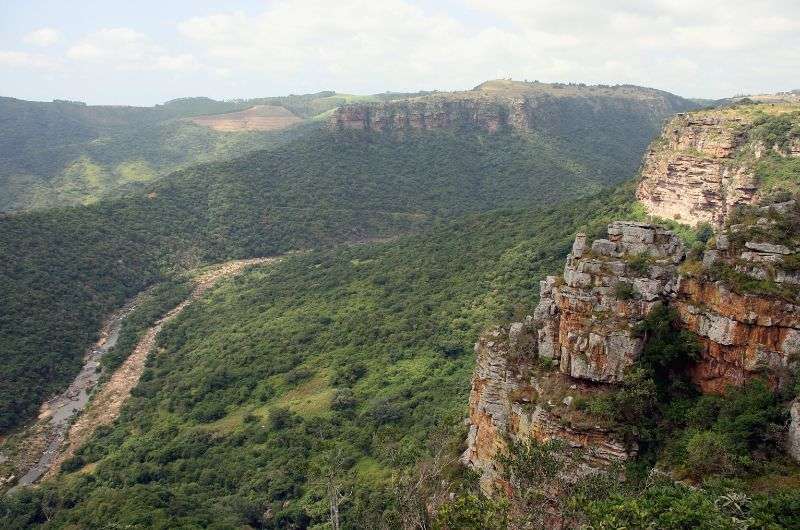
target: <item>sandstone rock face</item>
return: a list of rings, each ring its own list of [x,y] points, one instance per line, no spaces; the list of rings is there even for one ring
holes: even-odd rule
[[[529,319],[487,332],[476,345],[477,360],[470,397],[470,430],[463,462],[479,472],[484,491],[500,488],[511,494],[514,486],[504,480],[498,456],[507,449],[507,441],[562,439],[580,455],[582,474],[623,462],[637,451],[591,422],[582,421],[574,406],[575,399],[616,388],[642,351],[644,338],[636,332],[637,325],[660,303],[675,308],[681,326],[697,335],[701,354],[689,369],[691,377],[704,393],[722,393],[756,376],[765,377],[775,389],[787,384],[800,361],[800,307],[781,296],[737,293],[722,281],[714,279],[713,271],[724,266],[739,271],[746,252],[762,256],[753,263],[769,262],[769,279],[779,281],[783,260],[795,253],[794,244],[746,239],[748,226],[716,234],[716,246],[693,258],[702,272],[681,273],[687,259],[682,243],[672,232],[649,224],[616,221],[608,226],[608,237],[588,243],[585,233],[577,235],[561,276],[548,276],[540,285],[540,302]],[[800,404],[795,404],[790,441],[794,457],[800,458]],[[764,216],[775,214],[775,207],[763,210]],[[787,211],[796,205],[787,204],[778,208]],[[756,227],[764,225],[760,217],[753,222]]]
[[[757,375],[765,375],[775,388],[789,381],[790,365],[796,361],[800,352],[800,307],[782,300],[734,293],[720,282],[706,282],[693,278],[682,278],[673,303],[687,329],[697,334],[701,345],[701,357],[692,370],[693,379],[705,393],[722,393],[730,386],[738,386]]]
[[[586,252],[584,234],[579,234],[565,265],[562,283],[557,277],[549,277],[540,285],[540,303],[535,312],[535,318],[540,324],[537,337],[539,354],[558,361],[562,372],[576,378],[608,383],[620,383],[626,369],[633,364],[643,345],[643,339],[634,332],[635,327],[661,299],[675,275],[675,266],[683,259],[684,251],[680,240],[670,232],[650,225],[630,222],[614,222],[608,228],[609,239],[594,240],[590,252]]]
[[[498,456],[507,450],[507,441],[534,440],[541,442],[553,439],[561,440],[578,452],[577,475],[563,478],[572,481],[578,476],[625,461],[636,452],[608,432],[594,426],[576,427],[573,422],[566,421],[563,416],[571,407],[573,395],[564,395],[591,392],[591,387],[553,370],[547,371],[536,367],[536,336],[530,322],[512,324],[512,329],[497,328],[483,335],[476,345],[476,366],[472,382],[469,407],[470,424],[466,450],[462,456],[462,462],[480,473],[482,489],[488,494],[499,489],[513,495],[513,485],[505,479]],[[512,345],[516,333],[516,347]]]
[[[592,86],[518,82],[507,80],[495,80],[480,85],[471,90],[446,93],[438,93],[385,102],[354,103],[340,107],[329,117],[328,126],[332,130],[357,129],[376,131],[399,131],[447,128],[467,126],[493,132],[506,128],[513,130],[559,130],[564,124],[565,113],[579,114],[587,127],[594,127],[596,117],[610,114],[629,116],[657,126],[666,116],[693,108],[693,103],[660,91],[632,86]]]
[[[693,225],[703,222],[708,222],[718,226],[722,225],[732,209],[737,205],[754,203],[758,184],[752,169],[737,164],[734,158],[735,153],[746,141],[746,130],[749,125],[742,117],[718,114],[692,113],[678,115],[668,122],[664,128],[660,139],[652,145],[645,158],[642,173],[642,179],[637,190],[637,197],[651,215],[675,220]]]
[[[788,452],[795,460],[800,461],[800,401],[796,400],[792,403],[790,410],[790,422],[788,434]]]

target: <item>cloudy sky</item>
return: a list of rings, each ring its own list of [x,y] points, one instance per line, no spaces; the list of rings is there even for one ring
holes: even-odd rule
[[[39,100],[66,98],[101,104],[153,104],[177,97],[203,95],[218,98],[251,97],[332,90],[351,93],[467,89],[485,80],[502,77],[609,84],[630,83],[665,89],[685,96],[717,98],[740,93],[760,93],[800,88],[800,0],[232,0],[215,2],[204,0],[75,0],[1,0],[0,5],[0,95]]]

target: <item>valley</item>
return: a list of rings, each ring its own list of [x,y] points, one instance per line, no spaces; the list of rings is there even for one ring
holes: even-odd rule
[[[693,528],[735,528],[740,518],[755,528],[791,528],[796,521],[800,470],[791,449],[799,428],[788,413],[796,397],[797,320],[797,106],[792,102],[742,101],[704,109],[672,94],[629,85],[599,86],[494,80],[467,91],[349,99],[313,115],[333,94],[270,100],[179,118],[216,133],[292,130],[298,135],[239,156],[188,166],[93,204],[16,213],[0,218],[1,354],[7,368],[0,389],[0,425],[5,456],[34,455],[0,463],[8,473],[23,460],[30,472],[0,503],[0,518],[9,528],[100,528],[110,526],[161,528],[328,528],[336,513],[345,528]],[[45,434],[48,417],[29,427],[41,403],[70,387],[76,376],[98,387],[74,421]]]

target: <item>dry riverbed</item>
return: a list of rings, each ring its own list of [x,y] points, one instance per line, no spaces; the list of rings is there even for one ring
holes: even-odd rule
[[[67,390],[42,405],[39,416],[35,422],[4,440],[0,440],[0,490],[30,485],[41,479],[56,475],[61,464],[86,443],[98,427],[112,423],[118,416],[123,405],[138,382],[144,368],[146,359],[153,349],[158,334],[164,325],[176,317],[190,304],[199,298],[220,280],[238,273],[249,266],[276,262],[279,258],[257,258],[245,260],[235,260],[205,269],[194,278],[195,286],[189,297],[167,313],[145,333],[132,353],[104,384],[96,387],[102,373],[99,369],[101,357],[116,344],[122,322],[136,307],[141,297],[137,297],[111,316],[103,325],[99,339],[86,354],[83,368]]]

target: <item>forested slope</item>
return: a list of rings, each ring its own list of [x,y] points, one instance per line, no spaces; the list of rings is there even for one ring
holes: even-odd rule
[[[343,456],[343,475],[355,493],[342,512],[347,528],[399,527],[399,520],[418,507],[403,502],[391,479],[428,455],[428,439],[441,430],[447,434],[440,441],[461,439],[460,426],[472,365],[471,348],[480,330],[490,322],[530,310],[536,302],[536,282],[559,265],[576,230],[599,231],[609,219],[633,215],[630,188],[544,211],[511,210],[468,216],[456,222],[440,222],[422,234],[383,244],[317,252],[288,259],[277,266],[249,272],[217,289],[206,303],[193,306],[173,325],[164,330],[161,348],[118,424],[104,431],[65,467],[70,473],[55,483],[4,503],[5,525],[10,528],[46,522],[48,527],[122,525],[158,527],[195,526],[288,528],[322,523],[328,514],[318,475],[333,447]],[[45,516],[43,498],[55,508]]]
[[[645,111],[619,114],[619,120],[636,121],[614,129],[608,124],[614,113],[589,111],[568,113],[569,118],[550,119],[543,116],[538,127],[523,131],[504,128],[492,133],[463,123],[447,128],[402,133],[348,130],[339,131],[315,130],[289,141],[286,145],[228,161],[195,166],[172,174],[118,200],[102,201],[94,205],[7,216],[0,220],[0,339],[0,357],[3,367],[0,401],[0,429],[5,430],[34,412],[41,400],[66,383],[104,315],[120,305],[124,299],[174,269],[220,260],[258,256],[403,233],[436,219],[502,207],[548,205],[595,192],[633,175],[649,137],[656,133],[658,124],[650,107]],[[600,131],[587,136],[580,132],[583,127]],[[604,137],[604,150],[592,147]],[[631,126],[641,134],[630,135]]]

